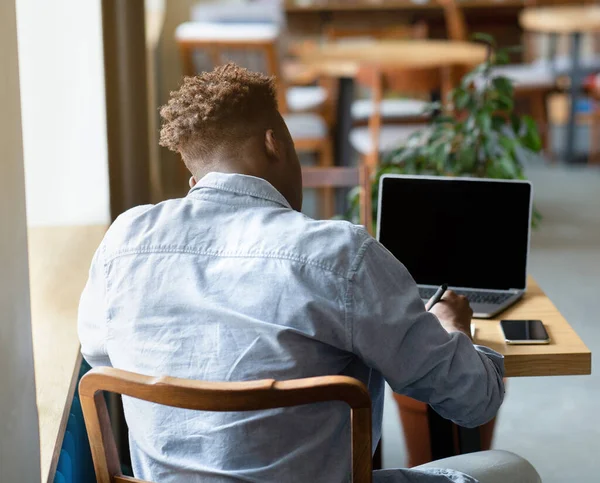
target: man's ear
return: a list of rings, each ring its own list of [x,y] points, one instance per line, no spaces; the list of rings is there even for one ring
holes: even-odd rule
[[[268,157],[273,160],[281,161],[282,157],[282,152],[280,144],[273,130],[272,129],[268,129],[265,134],[265,146]]]

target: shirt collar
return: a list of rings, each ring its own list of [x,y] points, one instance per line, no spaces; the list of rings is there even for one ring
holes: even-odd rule
[[[188,194],[197,193],[204,188],[208,188],[257,198],[270,201],[291,209],[290,205],[283,195],[265,179],[248,175],[214,172],[210,172],[198,181]]]

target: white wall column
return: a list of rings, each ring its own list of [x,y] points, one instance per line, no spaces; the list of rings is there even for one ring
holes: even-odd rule
[[[22,139],[15,0],[1,0],[0,5],[0,270],[0,482],[18,481],[34,483],[40,481],[38,419],[36,406],[31,331],[24,175]]]

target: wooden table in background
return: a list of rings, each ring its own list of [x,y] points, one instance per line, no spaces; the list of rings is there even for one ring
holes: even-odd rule
[[[569,74],[570,80],[570,94],[571,98],[569,120],[567,126],[567,138],[565,152],[565,159],[572,162],[574,155],[577,106],[576,101],[582,90],[584,80],[587,74],[592,73],[595,69],[586,71],[581,63],[581,42],[583,34],[596,32],[600,32],[600,6],[585,5],[577,6],[563,6],[528,8],[521,13],[519,20],[522,27],[526,31],[550,35],[551,57],[554,57],[558,35],[569,35],[571,39],[571,46],[570,57],[572,64]]]
[[[444,40],[379,40],[374,42],[356,41],[332,42],[313,48],[307,48],[306,52],[300,54],[303,64],[312,69],[316,74],[327,77],[350,78],[354,76],[362,62],[374,62],[382,65],[409,68],[458,65],[473,66],[485,61],[486,49],[482,44]]]
[[[482,44],[441,40],[381,40],[372,42],[350,41],[341,43],[333,42],[316,47],[307,48],[305,52],[298,52],[301,62],[317,76],[333,78],[338,78],[336,129],[335,133],[336,165],[349,165],[353,155],[353,150],[349,140],[352,123],[351,107],[354,99],[354,77],[362,62],[370,62],[409,69],[436,66],[456,66],[462,69],[472,67],[484,61],[486,56],[486,48]],[[344,197],[339,201],[338,212],[344,212]]]
[[[86,282],[93,254],[101,241],[106,230],[106,226],[66,226],[62,227],[35,227],[28,230],[33,349],[40,434],[41,466],[42,482],[52,483],[69,412],[68,406],[74,392],[80,354],[77,330],[77,313],[80,295]]]

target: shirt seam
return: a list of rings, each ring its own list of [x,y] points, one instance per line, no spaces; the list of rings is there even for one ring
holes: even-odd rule
[[[108,272],[108,265],[106,261],[106,245],[103,244],[101,252],[103,273],[104,277],[104,295],[103,299],[104,309],[104,321],[106,325],[106,337],[103,339],[102,344],[103,353],[108,357],[108,340],[110,336],[111,322],[112,318],[110,312],[110,307],[108,303],[108,293],[110,288]]]
[[[198,191],[199,191],[203,188],[211,188],[231,193],[246,195],[256,198],[268,200],[274,202],[287,208],[292,209],[287,200],[279,199],[266,193],[259,193],[255,191],[244,190],[230,187],[226,185],[218,183],[210,183],[212,184],[203,185],[199,186]],[[192,191],[189,196],[196,197],[196,191]]]
[[[240,201],[236,203],[231,203],[220,200],[211,199],[210,195],[206,194],[199,194],[195,195],[191,195],[188,199],[190,201],[202,201],[211,203],[216,204],[220,206],[228,206],[234,208],[242,206],[262,206],[269,207],[273,206],[273,202],[270,200],[263,200],[256,198],[256,201]],[[280,205],[282,208],[286,208]]]
[[[149,246],[145,247],[140,247],[133,249],[123,249],[116,252],[106,261],[107,265],[119,257],[139,254],[158,253],[175,253],[218,257],[237,258],[268,258],[294,261],[320,268],[342,278],[344,275],[336,270],[332,267],[316,261],[288,253],[264,252],[252,252],[248,253],[242,252],[235,252],[216,250],[201,250],[176,246]]]
[[[373,238],[367,238],[360,247],[350,267],[346,276],[345,309],[345,322],[349,340],[347,341],[351,352],[354,352],[354,344],[353,331],[354,327],[353,300],[352,294],[353,288],[354,278],[364,258],[364,254],[372,242]]]

